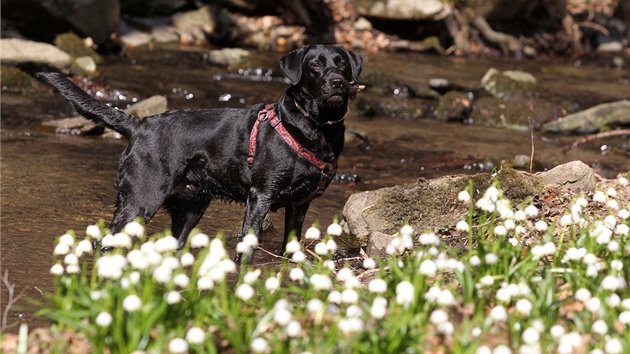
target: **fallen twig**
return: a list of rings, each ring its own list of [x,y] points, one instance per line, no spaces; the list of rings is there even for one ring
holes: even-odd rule
[[[616,130],[600,133],[589,135],[574,142],[568,147],[562,150],[563,154],[566,154],[570,150],[575,148],[587,142],[601,138],[623,135],[630,135],[630,129],[622,129],[620,130]]]

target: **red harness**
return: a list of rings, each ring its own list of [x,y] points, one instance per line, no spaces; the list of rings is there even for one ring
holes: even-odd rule
[[[268,104],[264,109],[259,112],[258,117],[251,131],[249,146],[249,152],[247,160],[249,166],[253,164],[256,148],[257,138],[260,122],[268,120],[271,126],[278,132],[285,142],[299,154],[315,166],[321,171],[322,175],[317,191],[315,191],[313,197],[321,195],[327,187],[332,179],[337,169],[337,159],[330,163],[325,162],[319,158],[312,152],[307,150],[292,137],[283,125],[281,120],[276,114],[274,110],[276,104]],[[310,197],[306,199],[312,199]]]

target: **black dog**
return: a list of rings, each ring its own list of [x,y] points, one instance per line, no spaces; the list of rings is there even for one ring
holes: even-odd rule
[[[110,107],[96,100],[59,73],[38,73],[39,77],[57,89],[86,118],[117,131],[128,139],[128,145],[121,157],[117,183],[117,207],[109,229],[115,234],[136,217],[141,216],[147,223],[162,205],[172,216],[172,234],[177,237],[180,250],[184,246],[191,230],[199,222],[210,202],[217,199],[247,203],[239,242],[250,229],[260,237],[261,225],[267,213],[285,207],[284,251],[290,231],[301,234],[304,219],[311,200],[321,195],[336,172],[338,159],[344,144],[344,119],[348,109],[348,99],[354,97],[359,89],[357,80],[362,68],[362,57],[339,45],[311,45],[292,52],[280,59],[280,66],[292,83],[277,103],[270,105],[258,104],[248,109],[215,109],[171,111],[141,119]]]

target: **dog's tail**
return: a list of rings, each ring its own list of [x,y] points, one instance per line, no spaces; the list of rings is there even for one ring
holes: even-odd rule
[[[69,101],[82,116],[98,124],[101,124],[118,132],[127,138],[130,138],[136,125],[139,121],[139,118],[127,114],[120,110],[111,107],[97,100],[78,87],[62,74],[58,73],[37,73],[36,76],[50,85],[56,88],[65,99]]]

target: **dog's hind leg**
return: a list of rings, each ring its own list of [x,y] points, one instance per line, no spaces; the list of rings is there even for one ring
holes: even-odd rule
[[[288,205],[285,209],[285,222],[284,237],[281,251],[283,255],[285,253],[288,240],[292,232],[295,232],[298,240],[300,240],[304,219],[309,207],[310,203],[303,203],[296,205]]]
[[[172,220],[172,226],[171,230],[174,237],[178,238],[178,250],[182,249],[185,245],[192,229],[196,226],[203,216],[205,211],[212,200],[211,196],[199,197],[192,200],[183,198],[179,198],[175,196],[171,196],[165,201],[164,206],[166,210],[170,213]]]

